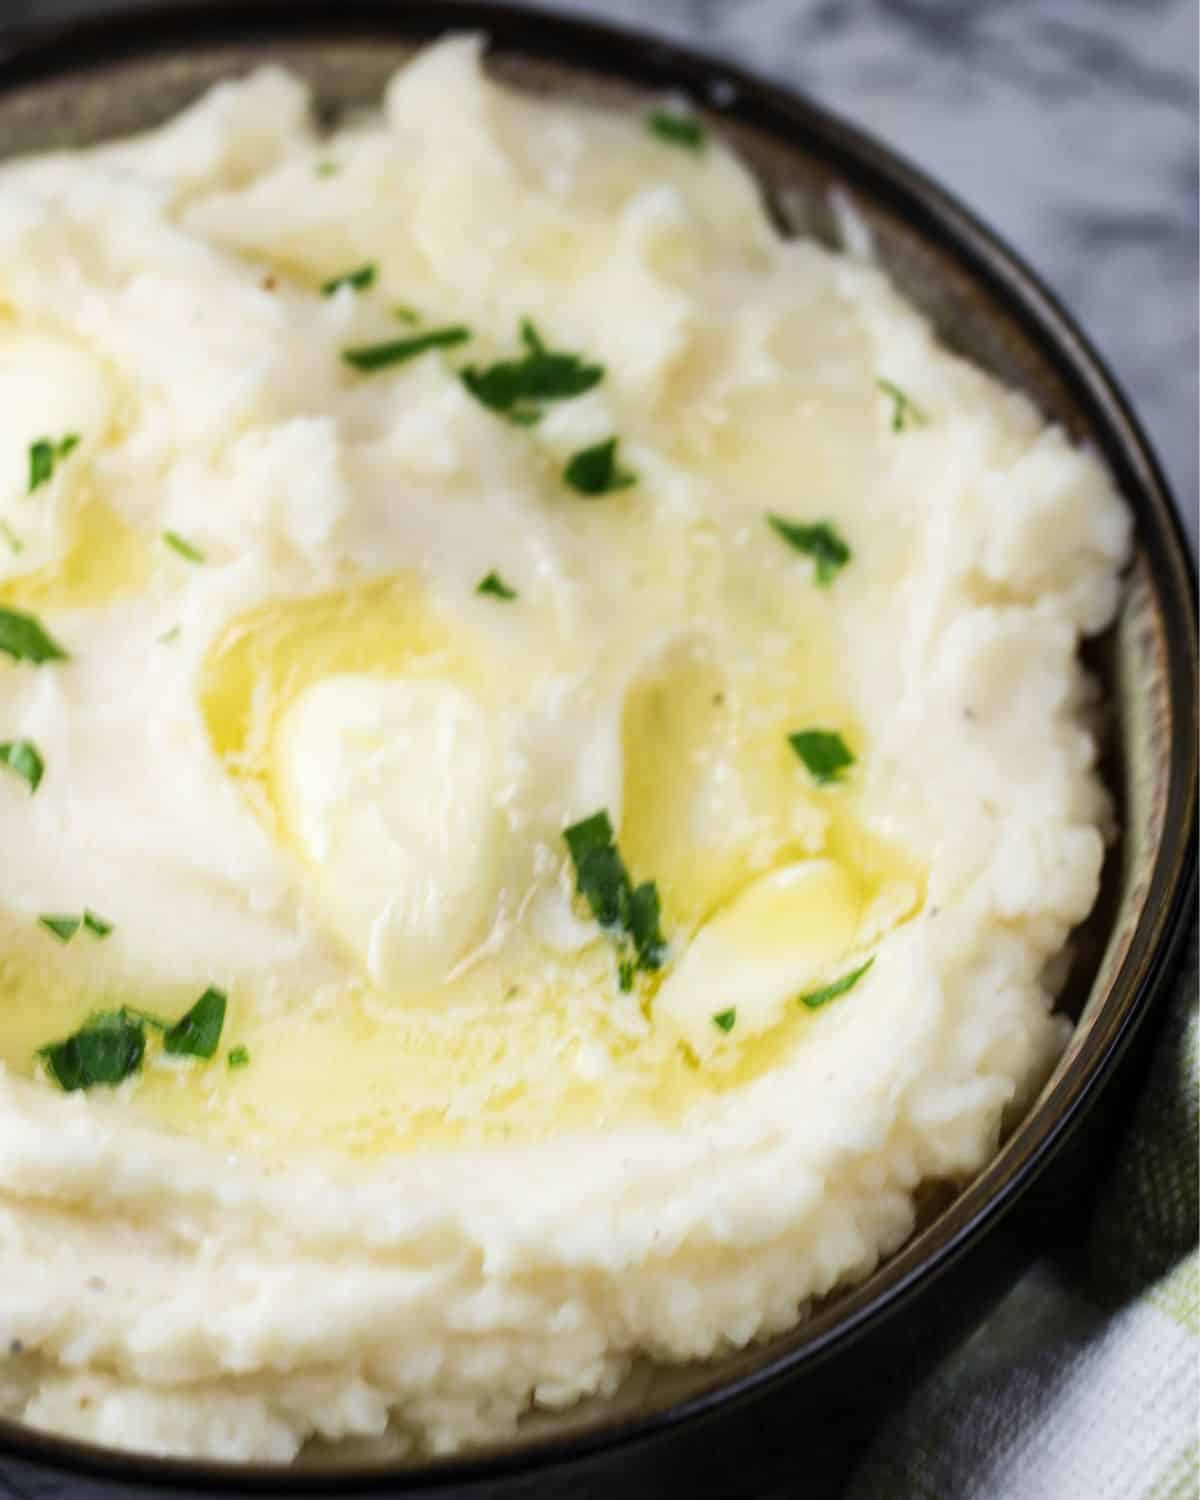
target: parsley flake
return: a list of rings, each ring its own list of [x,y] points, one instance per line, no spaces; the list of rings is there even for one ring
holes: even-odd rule
[[[250,1059],[249,1050],[243,1045],[239,1045],[230,1049],[227,1055],[227,1064],[230,1069],[236,1069],[248,1066]]]
[[[372,262],[355,270],[335,276],[325,281],[321,286],[321,294],[327,297],[331,296],[343,287],[349,287],[355,290],[364,290],[370,287],[376,279],[377,269]]]
[[[56,441],[47,437],[39,438],[29,446],[29,476],[27,493],[31,494],[52,478],[56,464],[66,459],[79,444],[80,438],[78,434],[70,433]]]
[[[928,421],[927,414],[903,389],[890,380],[879,378],[877,384],[880,390],[893,401],[893,410],[891,426],[893,432],[901,432],[911,425],[925,425]]]
[[[821,587],[827,586],[852,557],[852,551],[830,522],[800,523],[769,513],[766,518],[770,526],[794,549],[811,557],[815,563],[815,581]]]
[[[839,781],[844,770],[855,763],[854,756],[839,733],[815,729],[810,729],[790,734],[788,739],[792,748],[818,784],[826,784]]]
[[[736,1022],[736,1008],[732,1007],[713,1015],[712,1019],[715,1026],[724,1033],[729,1033],[733,1028]]]
[[[27,739],[0,743],[0,763],[25,780],[29,786],[31,793],[36,792],[44,776],[45,764],[35,745]]]
[[[15,610],[0,608],[0,651],[8,654],[16,660],[27,660],[35,664],[40,664],[48,661],[68,659],[68,654],[46,631],[35,617]]]
[[[18,555],[24,551],[24,543],[18,535],[6,521],[0,519],[0,533],[14,555]]]
[[[872,966],[875,960],[874,954],[864,964],[826,986],[799,996],[797,1002],[810,1009],[818,1009],[853,988]]]
[[[143,1019],[134,1012],[124,1007],[118,1010],[98,1012],[92,1015],[80,1030],[69,1037],[42,1047],[37,1054],[44,1058],[51,1074],[62,1089],[69,1092],[98,1085],[115,1086],[140,1069],[145,1049],[145,1027]]]
[[[210,987],[179,1021],[167,1029],[164,1036],[164,1051],[173,1054],[211,1058],[216,1052],[226,1012],[226,995],[220,990]]]
[[[481,595],[489,595],[501,600],[509,601],[518,597],[518,592],[510,587],[494,569],[488,573],[479,583],[476,587],[475,592]]]
[[[525,318],[520,325],[520,336],[526,350],[523,358],[496,362],[482,370],[470,365],[460,373],[466,387],[483,405],[520,425],[531,425],[541,419],[543,402],[573,398],[589,390],[604,377],[604,366],[588,363],[578,354],[548,349],[532,322]]]
[[[39,923],[63,943],[69,943],[81,928],[87,931],[99,940],[106,938],[113,930],[112,924],[86,908],[81,915],[44,915],[39,917]]]
[[[700,121],[691,115],[665,108],[660,108],[651,112],[646,119],[647,130],[666,143],[694,151],[702,151],[706,138],[706,132]]]
[[[618,438],[614,436],[603,442],[577,452],[568,462],[563,475],[565,482],[580,493],[589,496],[598,496],[632,486],[637,482],[637,475],[620,468],[617,459]]]
[[[337,163],[331,160],[322,160],[315,165],[315,175],[322,178],[334,175],[338,172],[339,168]]]
[[[43,915],[38,918],[39,924],[51,933],[62,943],[69,943],[78,931],[82,923],[82,919],[76,916],[58,915]]]
[[[205,554],[198,548],[177,533],[169,530],[163,533],[163,541],[187,561],[196,564],[201,564],[206,561]]]
[[[428,331],[406,338],[368,346],[360,346],[343,350],[342,359],[361,373],[370,373],[405,362],[433,349],[454,347],[469,340],[472,334],[464,325],[454,325]]]
[[[577,892],[586,899],[599,925],[607,931],[617,934],[619,942],[632,942],[636,968],[654,970],[660,968],[665,958],[666,942],[660,927],[661,908],[656,884],[650,881],[634,887],[614,840],[612,825],[606,812],[602,810],[564,830],[563,836],[575,867]]]

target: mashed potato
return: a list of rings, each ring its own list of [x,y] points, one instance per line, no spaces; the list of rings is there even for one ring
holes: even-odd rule
[[[919,1183],[968,1177],[993,1151],[1004,1110],[1031,1097],[1064,1043],[1046,971],[1096,897],[1106,816],[1076,645],[1113,617],[1130,523],[1103,470],[1023,399],[947,352],[872,264],[776,237],[746,170],[686,114],[620,117],[508,94],[482,77],[475,40],[453,39],[423,53],[388,86],[382,116],[322,139],[297,80],[272,68],[218,88],[164,128],[134,141],[12,162],[0,170],[0,846],[0,1356],[0,1411],[90,1440],[160,1453],[288,1461],[305,1441],[382,1433],[440,1452],[509,1434],[523,1411],[614,1389],[632,1357],[701,1358],[790,1326],[811,1299],[868,1272],[911,1232]]]

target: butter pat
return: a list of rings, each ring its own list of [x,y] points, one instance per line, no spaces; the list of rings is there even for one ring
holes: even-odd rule
[[[655,1001],[655,1021],[673,1028],[702,1057],[746,1037],[766,1031],[778,1022],[786,1005],[802,992],[823,982],[828,970],[854,945],[860,918],[862,895],[852,875],[832,860],[819,858],[792,863],[753,883],[698,932],[677,968],[664,983]],[[734,1010],[737,1016],[727,1034],[715,1025],[714,1017]]]
[[[491,725],[475,699],[458,687],[439,680],[386,680],[343,674],[317,682],[292,705],[281,724],[275,747],[275,781],[286,834],[311,867],[311,889],[330,928],[360,959],[375,984],[400,990],[441,978],[482,934],[495,899],[500,822],[495,801],[495,754]]]

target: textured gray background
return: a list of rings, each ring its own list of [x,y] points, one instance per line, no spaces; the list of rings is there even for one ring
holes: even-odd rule
[[[880,136],[958,194],[1040,271],[1108,359],[1159,448],[1193,540],[1197,524],[1197,9],[1196,0],[652,0],[559,0],[549,8],[621,20],[725,56],[811,95]],[[99,1494],[89,1486],[39,1479],[21,1465],[0,1472],[0,1495],[19,1500],[80,1500]],[[0,0],[0,25],[103,9],[93,0]]]

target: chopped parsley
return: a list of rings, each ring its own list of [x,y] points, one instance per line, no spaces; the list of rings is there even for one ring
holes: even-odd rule
[[[45,1059],[49,1071],[63,1091],[73,1091],[99,1085],[115,1086],[139,1070],[144,1056],[146,1038],[144,1018],[125,1007],[115,1011],[104,1011],[93,1014],[79,1031],[67,1038],[41,1048],[38,1055]]]
[[[25,545],[23,541],[6,521],[0,519],[0,533],[14,555],[22,553]]]
[[[169,644],[179,639],[182,633],[180,624],[176,624],[157,638],[159,643],[164,644]]]
[[[65,914],[43,915],[38,918],[39,923],[63,943],[69,943],[82,927],[98,939],[106,938],[113,930],[113,925],[89,909],[85,909],[81,915]]]
[[[736,1008],[732,1007],[713,1015],[712,1019],[715,1026],[724,1033],[729,1033],[733,1028],[736,1022]]]
[[[706,132],[700,121],[691,115],[665,108],[660,108],[651,112],[646,119],[647,130],[666,143],[699,152],[705,144]]]
[[[567,463],[563,475],[565,482],[580,493],[589,496],[598,496],[632,486],[637,482],[637,475],[620,467],[617,460],[618,439],[614,436],[605,441],[577,452]]]
[[[0,764],[24,779],[30,787],[31,793],[36,792],[44,776],[45,764],[39,752],[33,743],[27,740],[0,742]]]
[[[331,160],[322,160],[315,165],[315,174],[319,177],[328,177],[336,174],[339,169],[337,163]]]
[[[862,965],[829,984],[814,991],[803,994],[798,997],[798,1002],[810,1009],[818,1009],[852,989],[873,965],[875,959],[874,955]]]
[[[633,961],[627,959],[620,962],[618,968],[618,986],[621,992],[626,993],[631,991],[633,987],[635,971],[635,965]]]
[[[432,349],[453,347],[468,341],[471,336],[469,329],[461,325],[454,325],[375,345],[360,346],[343,350],[342,357],[345,362],[361,372],[370,373],[410,360]]]
[[[31,494],[52,478],[56,464],[66,459],[79,443],[79,434],[70,433],[56,441],[47,437],[40,438],[31,444],[29,450],[29,476],[27,493]]]
[[[880,390],[892,400],[893,406],[891,427],[893,432],[900,432],[912,425],[924,425],[928,420],[927,414],[904,390],[893,382],[884,378],[878,378],[877,383]]]
[[[852,557],[851,549],[830,523],[823,521],[809,524],[789,521],[775,514],[768,513],[767,520],[776,533],[795,549],[811,557],[815,564],[815,581],[820,586],[827,586]]]
[[[179,1021],[172,1025],[150,1014],[128,1006],[92,1014],[76,1034],[40,1048],[37,1054],[45,1060],[51,1074],[65,1092],[88,1088],[98,1084],[116,1085],[140,1069],[144,1058],[147,1025],[162,1031],[165,1052],[208,1059],[215,1055],[225,1017],[226,995],[210,987]],[[112,928],[100,919],[93,919],[107,931]],[[78,919],[59,919],[75,923],[75,931],[79,925]]]
[[[461,378],[472,395],[490,409],[521,425],[531,425],[540,419],[543,402],[573,398],[589,390],[604,377],[604,366],[588,363],[578,354],[548,349],[532,322],[525,318],[520,325],[520,336],[527,352],[521,358],[496,362],[482,369],[470,365],[461,372]]]
[[[501,600],[509,601],[518,597],[518,592],[510,587],[494,569],[488,573],[477,585],[475,592],[481,595],[489,595]]]
[[[841,779],[841,773],[856,761],[839,733],[816,729],[810,729],[791,734],[787,737],[792,748],[818,784],[827,784]]]
[[[355,270],[338,275],[327,280],[322,284],[320,289],[323,296],[330,297],[342,287],[349,287],[355,290],[364,290],[370,287],[376,279],[377,269],[372,262]]]
[[[631,890],[628,897],[627,927],[634,944],[639,968],[656,969],[661,966],[667,945],[661,930],[661,905],[656,882],[644,882]]]
[[[191,563],[200,564],[206,562],[205,553],[174,531],[169,530],[163,533],[163,541],[183,558]]]
[[[15,610],[0,608],[0,650],[17,660],[27,660],[36,664],[57,660],[67,660],[68,654],[46,631],[35,617]]]
[[[230,1049],[227,1055],[227,1064],[230,1069],[237,1069],[247,1066],[250,1060],[249,1050],[243,1045],[239,1045]]]
[[[414,327],[420,322],[420,318],[415,309],[406,304],[394,304],[391,310],[392,316],[399,321]]]
[[[633,969],[655,970],[662,966],[667,945],[660,926],[661,910],[656,883],[648,881],[634,888],[615,842],[611,822],[604,810],[565,829],[563,836],[575,867],[577,893],[584,897],[601,928],[616,936],[619,943],[632,945],[633,956],[625,955],[618,977],[623,989],[632,985]]]
[[[62,943],[69,943],[78,931],[82,923],[82,918],[77,916],[57,915],[43,915],[38,918],[39,924],[49,931]]]
[[[211,1058],[216,1052],[224,1022],[227,1001],[225,993],[211,986],[179,1021],[165,1031],[164,1050],[172,1054]]]

